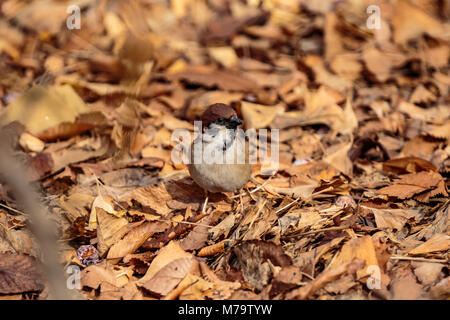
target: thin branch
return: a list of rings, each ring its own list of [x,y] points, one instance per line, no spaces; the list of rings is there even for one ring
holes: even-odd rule
[[[448,260],[444,259],[430,259],[418,257],[399,256],[391,256],[390,259],[397,260],[406,260],[423,262],[436,263],[448,263]]]

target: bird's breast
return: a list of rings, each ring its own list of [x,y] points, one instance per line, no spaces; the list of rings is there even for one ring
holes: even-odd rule
[[[248,161],[248,146],[244,139],[237,138],[226,148],[219,148],[220,144],[217,140],[207,142],[201,141],[201,149],[199,145],[195,146],[199,141],[194,142],[191,146],[191,161],[188,167],[190,174],[194,181],[202,187],[212,192],[225,192],[238,190],[244,186],[250,178],[252,170],[251,165]]]

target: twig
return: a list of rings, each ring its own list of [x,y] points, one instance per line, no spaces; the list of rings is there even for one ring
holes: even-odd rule
[[[306,232],[295,231],[290,234],[289,234],[284,237],[291,237],[299,235],[306,235],[318,233],[327,231],[338,230],[342,230],[351,228],[348,226],[338,226],[336,227],[332,227],[316,230],[314,230]]]
[[[154,221],[170,222],[180,224],[185,224],[197,226],[200,226],[212,229],[217,229],[221,230],[222,229],[221,227],[213,226],[205,224],[198,223],[186,221],[178,221],[171,219],[158,219]]]
[[[218,254],[216,253],[221,253],[225,252],[226,247],[231,246],[230,244],[234,241],[230,239],[225,239],[221,241],[212,245],[205,247],[204,247],[198,252],[197,256],[200,257],[212,256]]]
[[[283,207],[279,209],[275,212],[277,214],[287,208],[294,204],[300,200],[300,198],[298,198],[296,199]]]
[[[397,260],[407,260],[424,262],[437,263],[446,263],[449,261],[445,259],[430,259],[417,257],[399,256],[391,256],[390,259]]]
[[[0,203],[0,206],[5,208],[16,213],[26,216],[28,216],[27,214],[21,211],[15,209],[11,207]]]
[[[251,191],[250,191],[247,193],[252,194],[264,187],[271,179],[274,175],[272,174],[269,178],[262,183],[257,180],[253,177],[251,179],[252,182],[260,184],[260,186],[259,186]],[[239,197],[246,194],[245,193],[245,192],[237,195],[231,196],[230,199],[233,199]]]

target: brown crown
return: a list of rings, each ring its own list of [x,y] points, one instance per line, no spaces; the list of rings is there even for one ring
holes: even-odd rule
[[[237,117],[237,115],[234,109],[227,105],[222,103],[217,103],[209,106],[202,115],[201,118],[201,122],[202,120],[204,126],[208,126],[211,122],[214,122],[220,118],[225,119],[230,119],[234,116]]]

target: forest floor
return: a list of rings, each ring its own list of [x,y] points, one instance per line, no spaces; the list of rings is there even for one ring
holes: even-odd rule
[[[0,3],[0,123],[16,156],[27,166],[26,176],[38,188],[49,219],[58,224],[62,262],[79,293],[89,299],[448,299],[450,295],[450,201],[448,196],[450,169],[450,2],[422,0],[347,0],[339,1],[277,0],[69,1],[56,1],[5,0]],[[224,103],[234,107],[247,129],[256,129],[260,138],[269,137],[268,153],[278,169],[269,173],[263,159],[253,166],[253,178],[240,192],[211,194],[204,211],[205,193],[190,177],[185,165],[177,161],[177,132],[194,133],[194,121],[212,103]],[[36,269],[40,245],[28,228],[28,217],[6,183],[0,185],[0,299],[45,299],[53,296]],[[277,149],[271,149],[276,133],[280,134]]]

